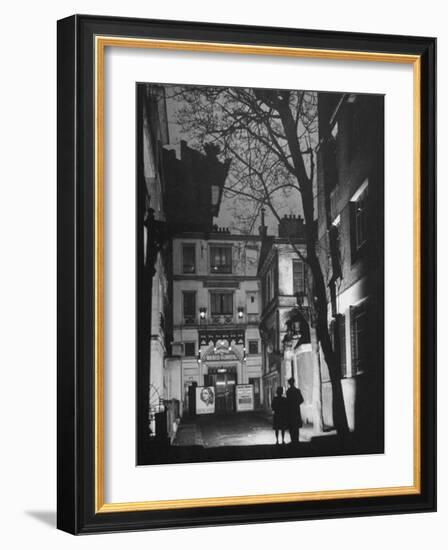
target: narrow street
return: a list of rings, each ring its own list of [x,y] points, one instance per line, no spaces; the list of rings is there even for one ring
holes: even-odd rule
[[[300,429],[300,445],[291,445],[289,433],[285,434],[285,445],[275,445],[275,435],[270,418],[261,412],[241,412],[227,415],[197,415],[193,417],[184,417],[179,425],[176,436],[171,444],[154,442],[147,452],[144,464],[167,464],[212,461],[243,460],[283,458],[302,458],[316,456],[331,456],[370,453],[369,449],[355,441],[350,435],[340,440],[333,429],[315,436],[311,425],[306,425]]]
[[[275,445],[275,434],[272,428],[272,422],[267,416],[260,412],[241,412],[227,415],[198,415],[181,421],[173,445],[178,446],[186,446],[197,445],[209,448],[213,447],[234,446]],[[306,426],[300,430],[300,442],[309,442],[312,436],[312,427]],[[290,442],[289,432],[286,432],[285,439],[286,444]]]

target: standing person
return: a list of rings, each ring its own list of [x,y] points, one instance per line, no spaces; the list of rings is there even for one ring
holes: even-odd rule
[[[273,420],[273,428],[275,432],[276,440],[276,444],[279,445],[279,431],[281,432],[282,440],[282,444],[286,443],[285,442],[285,431],[288,425],[288,415],[287,402],[283,395],[283,387],[278,387],[276,391],[276,396],[272,399],[271,407],[274,413]]]
[[[299,443],[299,428],[303,425],[301,416],[300,407],[304,400],[300,390],[295,387],[295,381],[292,376],[288,381],[289,387],[286,393],[287,408],[288,416],[288,423],[291,440],[291,444],[296,445]]]

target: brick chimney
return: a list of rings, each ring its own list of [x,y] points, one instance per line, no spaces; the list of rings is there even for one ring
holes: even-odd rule
[[[285,215],[280,221],[278,228],[278,234],[280,238],[304,238],[304,221],[301,216],[297,216],[290,214],[292,215]]]
[[[265,209],[263,206],[260,211],[261,213],[261,220],[259,228],[259,234],[261,237],[265,237],[267,234],[267,227],[265,224]]]

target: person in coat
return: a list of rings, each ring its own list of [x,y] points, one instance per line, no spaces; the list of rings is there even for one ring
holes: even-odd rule
[[[295,387],[295,381],[292,376],[288,381],[289,387],[286,394],[288,421],[288,426],[291,440],[291,444],[296,445],[299,443],[299,428],[303,425],[301,416],[300,407],[304,400],[300,390]]]
[[[288,426],[288,417],[287,402],[283,394],[283,387],[278,387],[276,391],[276,395],[273,399],[271,405],[274,414],[273,417],[273,428],[275,432],[276,440],[276,444],[279,445],[279,432],[281,432],[282,440],[282,444],[286,443],[285,442],[285,432]]]

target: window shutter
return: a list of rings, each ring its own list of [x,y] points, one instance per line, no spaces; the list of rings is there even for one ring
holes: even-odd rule
[[[339,330],[340,352],[340,357],[341,377],[343,378],[347,376],[346,352],[346,339],[345,332],[346,328],[345,319],[345,315],[340,313],[339,318]]]
[[[352,265],[356,260],[357,258],[356,249],[356,203],[352,201],[349,203],[350,225],[350,243],[351,261]]]
[[[228,293],[227,293],[223,295],[223,313],[226,314],[231,314],[233,311],[233,298],[232,294]]]
[[[355,307],[350,305],[350,337],[351,341],[350,343],[351,353],[352,371],[352,375],[356,374],[357,370],[357,357],[356,342],[355,319]]]

